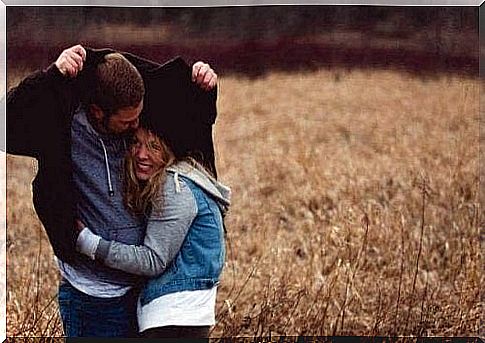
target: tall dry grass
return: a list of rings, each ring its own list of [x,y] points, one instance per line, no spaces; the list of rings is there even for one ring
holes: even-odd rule
[[[256,79],[222,76],[220,80],[219,116],[215,132],[218,169],[222,180],[233,187],[233,205],[227,218],[228,238],[227,261],[217,300],[217,321],[212,336],[350,335],[477,336],[480,322],[480,285],[483,280],[480,267],[479,224],[482,219],[479,203],[478,115],[479,81],[452,77],[420,78],[387,71],[323,71],[287,74],[275,73]],[[62,335],[55,299],[58,276],[50,246],[32,208],[30,183],[35,171],[35,163],[29,159],[9,156],[7,174],[8,335]]]

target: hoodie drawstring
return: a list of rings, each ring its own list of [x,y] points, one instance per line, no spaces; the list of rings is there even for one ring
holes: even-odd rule
[[[106,170],[107,174],[108,187],[109,191],[109,195],[113,197],[114,193],[112,185],[110,171],[107,152],[104,142],[101,138],[99,138],[100,141],[103,149],[105,161]]]
[[[176,193],[180,193],[180,188],[179,177],[178,179],[179,173],[177,172],[174,173],[174,178]]]

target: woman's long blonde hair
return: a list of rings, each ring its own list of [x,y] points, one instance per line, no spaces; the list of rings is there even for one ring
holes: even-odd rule
[[[124,175],[123,179],[124,189],[124,201],[129,211],[136,215],[146,215],[156,207],[161,210],[163,203],[163,198],[158,196],[160,189],[165,182],[166,172],[166,168],[175,163],[175,157],[173,153],[166,143],[156,135],[142,127],[137,130],[144,130],[148,132],[147,139],[152,138],[156,141],[158,147],[156,148],[149,144],[147,144],[148,153],[161,155],[161,165],[148,180],[142,181],[137,178],[135,171],[135,151],[133,146],[130,148],[125,157],[124,164]]]

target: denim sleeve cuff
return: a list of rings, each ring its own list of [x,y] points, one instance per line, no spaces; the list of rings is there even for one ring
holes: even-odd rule
[[[98,236],[86,227],[82,230],[77,239],[76,246],[77,250],[83,254],[87,255],[89,257],[94,260],[95,258],[95,253],[101,237]]]

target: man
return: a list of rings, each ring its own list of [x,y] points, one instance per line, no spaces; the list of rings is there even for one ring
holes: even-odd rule
[[[35,209],[45,228],[57,258],[62,278],[59,290],[59,306],[66,336],[93,336],[128,337],[136,335],[136,285],[140,280],[134,276],[107,268],[75,253],[76,237],[75,220],[79,219],[91,228],[97,228],[100,236],[130,244],[140,244],[145,233],[142,219],[130,215],[123,205],[121,170],[130,135],[139,125],[140,120],[165,122],[167,139],[178,142],[180,148],[202,154],[215,175],[211,130],[216,114],[215,105],[217,76],[209,66],[202,62],[195,63],[191,70],[179,58],[162,66],[129,54],[121,54],[108,50],[87,50],[79,44],[63,51],[53,65],[28,77],[7,94],[7,152],[35,157],[39,164],[39,170],[33,183],[33,197]],[[193,131],[179,132],[178,128],[187,126],[188,121]]]

